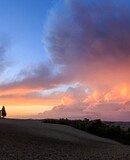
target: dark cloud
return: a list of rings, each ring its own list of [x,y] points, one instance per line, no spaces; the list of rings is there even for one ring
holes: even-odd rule
[[[51,88],[56,87],[63,84],[75,82],[85,83],[90,85],[92,87],[98,86],[100,88],[101,86],[110,87],[120,83],[129,83],[130,79],[129,73],[130,57],[129,51],[130,49],[130,9],[129,11],[130,4],[128,1],[118,0],[113,0],[112,2],[107,0],[102,0],[98,1],[92,0],[73,0],[69,1],[64,1],[59,7],[55,7],[50,13],[48,20],[45,26],[46,30],[46,34],[44,38],[44,45],[50,56],[52,60],[51,64],[43,65],[31,66],[29,73],[24,71],[24,76],[20,75],[14,83],[7,85],[7,88],[13,87],[17,87],[21,86],[31,88]],[[54,74],[54,70],[56,70],[56,68],[60,68],[58,73]]]
[[[57,87],[71,81],[70,77],[65,74],[64,74],[60,72],[56,72],[55,69],[55,65],[50,65],[52,64],[47,65],[41,64],[36,64],[38,65],[33,65],[31,66],[27,69],[22,71],[17,75],[16,80],[12,81],[14,82],[7,83],[7,82],[0,85],[0,90],[21,89],[19,88],[26,89],[39,89],[41,90],[53,88]]]
[[[129,8],[130,4],[126,1],[118,0],[113,0],[113,2],[106,0],[102,0],[98,1],[92,0],[91,2],[87,0],[85,4],[84,1],[71,0],[73,1],[69,1],[69,5],[65,6],[70,8],[68,11],[67,7],[64,12],[57,10],[51,14],[49,21],[53,19],[53,23],[49,23],[47,35],[46,40],[46,45],[55,62],[63,64],[70,64],[70,62],[74,62],[73,59],[79,61],[79,63],[89,60],[92,60],[96,58],[101,58],[108,55],[108,58],[117,59],[129,57],[128,53],[130,48],[129,41],[130,27],[129,12],[130,14]],[[60,17],[59,15],[60,12]]]
[[[64,6],[64,10],[58,9],[53,10],[50,14],[50,17],[47,24],[47,34],[45,40],[45,45],[52,58],[54,62],[60,64],[65,65],[67,73],[73,75],[73,78],[78,81],[85,81],[89,83],[96,83],[100,85],[99,83],[103,83],[108,85],[108,83],[114,83],[114,85],[119,81],[123,81],[129,82],[130,78],[128,69],[130,62],[130,53],[129,55],[130,47],[130,9],[129,11],[130,4],[128,1],[118,0],[109,1],[107,0],[102,0],[98,1],[92,0],[86,0],[81,1],[79,0],[73,0],[71,1],[67,1],[63,4]],[[104,81],[104,79],[104,73],[106,77]]]

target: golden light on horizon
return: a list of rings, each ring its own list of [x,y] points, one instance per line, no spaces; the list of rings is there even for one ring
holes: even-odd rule
[[[22,118],[30,116],[34,116],[38,115],[38,114],[51,109],[53,108],[53,106],[49,106],[45,105],[44,107],[44,105],[40,106],[33,106],[29,105],[31,106],[7,106],[5,107],[7,112],[7,117],[10,118],[14,117],[15,118],[19,117],[19,118],[21,117]]]

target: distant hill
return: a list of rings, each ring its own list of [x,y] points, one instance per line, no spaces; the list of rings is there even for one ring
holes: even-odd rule
[[[110,125],[120,126],[122,128],[130,128],[130,122],[124,122],[120,121],[116,122],[111,122],[105,121],[106,124],[112,124]]]

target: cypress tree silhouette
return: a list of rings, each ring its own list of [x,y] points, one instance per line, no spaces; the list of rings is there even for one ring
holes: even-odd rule
[[[2,108],[2,117],[4,118],[7,114],[4,106]]]

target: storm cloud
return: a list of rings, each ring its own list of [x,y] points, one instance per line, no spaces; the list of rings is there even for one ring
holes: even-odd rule
[[[91,95],[86,95],[86,99],[79,102],[80,98],[74,98],[72,90],[67,92],[67,95],[63,99],[65,102],[65,104],[54,107],[51,111],[45,112],[41,115],[48,117],[54,116],[59,118],[60,114],[64,117],[69,117],[69,115],[75,116],[73,115],[84,117],[84,115],[88,116],[88,113],[91,113],[90,119],[96,117],[108,120],[110,117],[114,120],[118,120],[120,119],[124,120],[129,119],[129,104],[126,108],[125,101],[130,100],[130,69],[129,71],[130,62],[130,2],[122,0],[112,0],[114,1],[102,0],[98,1],[92,0],[73,0],[69,1],[65,1],[61,5],[64,10],[58,9],[53,9],[50,14],[47,24],[46,23],[47,32],[44,43],[53,62],[60,65],[64,66],[64,72],[68,74],[76,82],[89,86],[92,90]]]
[[[90,84],[95,85],[99,85],[103,84],[111,86],[120,83],[128,83],[130,79],[129,73],[130,57],[130,9],[129,11],[130,4],[128,1],[118,0],[109,1],[107,0],[102,0],[98,1],[92,0],[86,0],[81,1],[77,0],[72,0],[70,1],[64,1],[64,10],[53,9],[50,13],[47,25],[47,34],[45,38],[45,45],[54,62],[58,64],[64,65],[69,77],[71,74],[75,80],[84,82]]]
[[[47,66],[43,64],[37,65],[37,67],[33,66],[32,67],[29,74],[25,74],[23,79],[16,81],[8,86],[8,89],[16,84],[16,87],[23,86],[30,88],[53,88],[60,85],[78,82],[83,83],[90,86],[94,88],[109,90],[117,85],[124,84],[129,85],[130,77],[129,71],[130,59],[130,11],[129,9],[130,5],[129,1],[117,0],[110,1],[106,0],[94,1],[96,0],[81,0],[83,1],[75,0],[70,1],[66,0],[61,2],[60,7],[55,7],[51,10],[49,14],[48,19],[44,27],[46,33],[43,38],[45,48],[50,57],[52,64]],[[54,71],[56,67],[60,68],[58,73],[54,75]],[[33,75],[31,73],[32,71]]]
[[[7,86],[7,88],[24,86],[28,88],[53,88],[65,84],[74,83],[76,82],[83,83],[90,86],[95,89],[95,87],[102,90],[105,89],[109,90],[117,85],[124,84],[129,85],[130,77],[129,65],[130,65],[130,10],[129,11],[130,4],[128,1],[118,0],[109,1],[107,0],[102,0],[98,1],[92,0],[81,0],[83,1],[76,0],[66,1],[61,1],[62,9],[61,11],[60,7],[56,7],[51,10],[46,23],[44,27],[46,31],[43,39],[45,48],[48,54],[50,55],[51,63],[45,64],[39,64],[36,66],[31,66],[31,70],[21,78],[21,74],[17,79],[21,79],[15,81]],[[55,71],[57,67],[59,71],[56,74]]]

